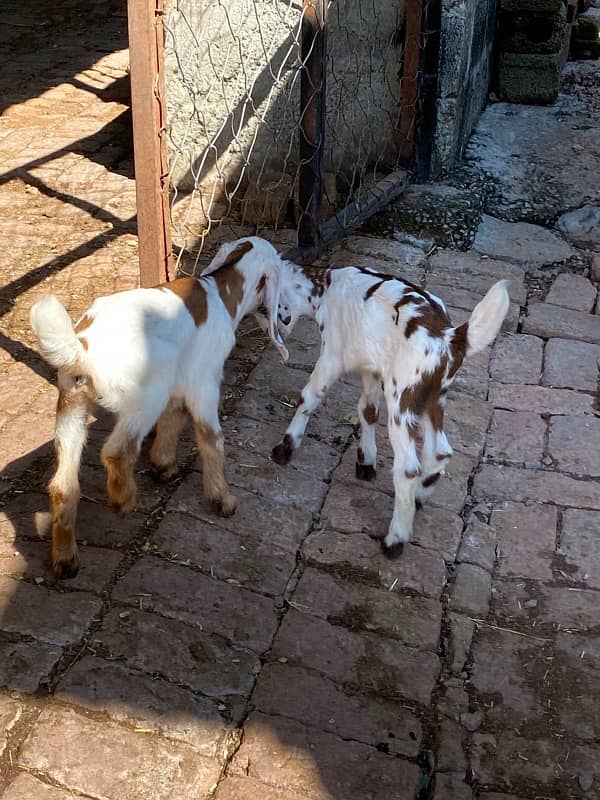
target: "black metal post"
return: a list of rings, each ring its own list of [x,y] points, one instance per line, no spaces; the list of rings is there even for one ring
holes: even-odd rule
[[[298,247],[303,248],[314,248],[320,245],[320,230],[323,187],[322,178],[325,125],[326,41],[326,18],[327,0],[303,0],[303,13],[301,31],[301,57],[303,66],[301,77],[301,127],[300,150]]]
[[[433,141],[435,134],[439,63],[442,6],[441,0],[425,0],[422,13],[421,31],[420,86],[416,115],[414,165],[416,181],[425,181],[431,179]]]

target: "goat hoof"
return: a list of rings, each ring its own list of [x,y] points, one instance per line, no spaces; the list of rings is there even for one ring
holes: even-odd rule
[[[54,575],[57,580],[62,580],[76,578],[80,566],[78,554],[75,554],[69,558],[63,559],[59,558],[53,559],[52,567]]]
[[[383,554],[390,560],[394,560],[398,558],[403,555],[404,547],[405,543],[401,541],[388,546],[383,540],[382,545]]]
[[[368,481],[372,481],[376,479],[376,469],[373,465],[363,464],[356,461],[356,478],[360,480]]]
[[[237,498],[233,495],[229,495],[223,498],[210,499],[210,505],[215,512],[224,517],[230,517],[235,513],[237,506]]]
[[[282,466],[287,465],[290,461],[294,450],[292,437],[288,434],[285,434],[282,441],[272,449],[272,458],[274,462]]]
[[[178,477],[178,470],[176,465],[152,465],[149,472],[150,476],[155,481],[162,484],[168,484],[176,478]]]

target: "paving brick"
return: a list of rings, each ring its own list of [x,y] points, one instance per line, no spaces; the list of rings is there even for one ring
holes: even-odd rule
[[[523,735],[527,736],[527,727],[550,723],[550,715],[545,696],[549,673],[552,667],[552,642],[545,643],[514,633],[484,627],[479,629],[473,644],[470,682],[481,708],[485,709],[486,725],[507,730],[514,728],[522,729]]]
[[[486,348],[485,350],[466,359],[461,366],[455,377],[452,385],[454,391],[468,394],[482,400],[486,400],[489,380],[489,364],[491,352],[491,348]]]
[[[242,416],[236,415],[223,422],[223,428],[226,444],[226,454],[229,459],[237,457],[236,451],[240,450],[269,457],[272,449],[281,439],[283,431],[263,420],[259,421]],[[339,451],[313,438],[305,437],[299,450],[294,454],[292,464],[296,469],[306,471],[316,476],[326,477],[337,465],[340,459]]]
[[[463,611],[476,616],[486,618],[488,611],[491,592],[491,577],[488,572],[474,565],[463,563],[456,566],[456,572],[450,595],[450,607],[454,610]]]
[[[0,629],[7,633],[15,633],[31,636],[48,644],[67,645],[79,640],[101,609],[101,601],[89,593],[79,592],[65,594],[0,575]]]
[[[267,664],[261,673],[252,697],[253,706],[262,713],[286,717],[334,734],[346,740],[354,740],[376,747],[383,752],[414,757],[418,754],[422,734],[421,724],[417,717],[400,704],[389,699],[381,700],[359,694],[351,694],[338,688],[331,682],[312,672],[285,664]]]
[[[8,477],[18,475],[25,471],[35,460],[50,453],[54,436],[54,421],[31,412],[26,411],[17,417],[13,418],[5,429],[0,432],[0,469],[4,477]]]
[[[175,512],[180,512],[227,530],[239,536],[256,536],[265,540],[272,538],[274,543],[285,548],[287,543],[294,542],[297,546],[304,539],[312,524],[313,514],[312,509],[272,503],[264,498],[231,488],[238,498],[238,505],[235,513],[232,517],[225,519],[216,515],[211,509],[202,494],[197,476],[193,475],[182,482],[167,504],[166,515]]]
[[[486,445],[485,454],[489,460],[517,463],[534,464],[541,466],[544,449],[544,439],[546,431],[546,423],[539,414],[532,412],[507,411],[495,409]]]
[[[41,578],[47,585],[53,585],[55,581],[48,561],[49,551],[49,543],[39,543],[22,540],[17,543],[5,542],[0,532],[0,573],[14,577]],[[69,588],[100,593],[111,579],[122,557],[118,552],[105,549],[82,547],[79,552],[83,567],[75,578],[69,580]]]
[[[530,500],[543,503],[554,503],[560,505],[600,510],[600,499],[598,495],[597,486],[594,482],[578,480],[569,476],[546,470],[526,470],[513,467],[495,466],[483,464],[475,477],[472,493],[475,498],[480,499],[488,497],[523,502]]]
[[[409,245],[399,241],[366,236],[355,236],[348,237],[344,244],[345,248],[352,253],[363,254],[367,256],[391,261],[395,264],[399,263],[402,269],[407,265],[416,265],[422,261],[425,256],[422,248],[414,245]]]
[[[437,650],[441,624],[441,606],[437,601],[419,596],[408,596],[351,582],[308,567],[304,572],[293,595],[293,606],[304,612],[324,619],[335,625],[341,625],[355,631],[366,630],[397,639],[408,645],[420,649]]]
[[[207,633],[196,627],[133,609],[127,614],[119,609],[113,609],[105,616],[101,630],[95,635],[93,646],[98,648],[108,658],[121,660],[129,666],[152,675],[158,673],[168,680],[174,682],[210,697],[230,697],[233,704],[239,704],[241,695],[249,695],[260,667],[257,657],[244,648],[228,645],[221,636]]]
[[[0,641],[0,687],[27,693],[34,693],[38,687],[42,678],[47,677],[62,655],[62,651],[59,647],[41,644],[34,641]]]
[[[520,795],[527,796],[532,786],[543,796],[568,796],[569,792],[576,797],[581,791],[578,781],[579,776],[590,776],[590,789],[594,783],[594,791],[589,797],[594,797],[596,787],[600,785],[599,767],[594,756],[595,748],[583,745],[569,747],[569,766],[567,770],[562,767],[565,755],[563,740],[553,737],[528,739],[509,729],[503,736],[491,737],[483,735],[474,737],[472,761],[481,783],[491,785],[503,785]]]
[[[436,770],[441,773],[446,773],[451,772],[462,773],[463,777],[466,773],[467,765],[465,753],[466,747],[465,732],[457,722],[444,718],[440,720],[438,727],[438,740],[436,764]]]
[[[550,339],[547,343],[545,353],[543,377],[542,381],[544,385],[552,387],[565,387],[587,391],[595,392],[598,384],[598,374],[600,359],[600,346],[574,340],[560,339]]]
[[[492,380],[503,383],[522,384],[538,384],[542,370],[543,348],[544,344],[543,340],[537,337],[520,334],[505,334],[498,337],[493,346],[490,363],[490,376]]]
[[[600,317],[578,311],[563,308],[545,303],[540,303],[529,306],[528,313],[523,325],[523,330],[527,333],[535,334],[547,339],[556,337],[560,338],[581,340],[600,345]]]
[[[227,473],[228,479],[233,485],[243,490],[243,494],[250,492],[270,502],[317,510],[321,505],[327,492],[328,487],[316,470],[318,463],[312,473],[298,469],[292,464],[282,467],[276,464],[271,460],[256,454],[244,452],[239,459],[235,453],[229,460]],[[323,478],[327,477],[327,473],[323,473]]]
[[[451,672],[459,675],[464,669],[468,659],[475,626],[474,622],[468,617],[459,614],[451,613],[449,617],[450,626],[448,640],[448,666]]]
[[[386,697],[406,697],[423,704],[428,704],[439,669],[439,660],[434,654],[409,648],[398,642],[367,633],[357,634],[300,613],[292,608],[286,615],[273,644],[271,655],[273,661],[284,657],[294,666],[300,666],[317,671],[342,685],[348,683],[365,691],[376,693]]]
[[[594,588],[600,588],[600,519],[597,512],[572,509],[566,509],[563,514],[563,524],[560,539],[559,553],[565,559],[560,567],[574,579]]]
[[[580,631],[584,632],[589,631],[597,625],[597,591],[568,586],[556,586],[550,587],[534,581],[519,582],[499,580],[494,583],[493,602],[493,613],[500,625],[527,632],[535,638],[548,639],[559,629],[575,632]]]
[[[490,384],[489,398],[494,407],[510,411],[534,412],[538,414],[569,415],[590,415],[594,413],[592,397],[569,389],[554,389],[541,386],[520,386],[513,384],[494,384]]]
[[[177,513],[165,515],[151,541],[157,546],[157,551],[180,563],[189,563],[223,581],[235,581],[246,588],[266,594],[282,594],[295,567],[296,559],[296,544],[285,537],[279,537],[283,546],[279,546],[269,539],[261,537],[262,530],[258,529],[255,536],[246,536],[233,533],[189,516]]]
[[[259,798],[262,800],[306,800],[308,796],[304,793],[300,794],[291,790],[287,787],[281,788],[269,786],[249,777],[228,777],[220,783],[216,795],[217,800],[248,800],[248,798]]]
[[[85,656],[70,669],[57,687],[56,698],[95,711],[104,711],[115,721],[127,722],[137,728],[148,729],[168,738],[185,742],[203,756],[216,757],[220,751],[220,740],[228,727],[219,710],[217,701],[208,698],[195,696],[190,692],[155,676],[149,677],[132,671],[121,664],[89,656]]]
[[[400,759],[396,759],[358,742],[344,741],[331,734],[317,731],[292,721],[255,713],[245,727],[244,741],[233,762],[233,774],[246,774],[278,788],[300,792],[313,800],[329,800],[336,795],[347,800],[384,800],[394,794],[400,797],[411,797],[415,793],[418,780],[418,769],[414,764]]]
[[[128,543],[144,524],[145,516],[137,513],[129,514],[123,517],[112,512],[105,506],[83,500],[78,505],[77,528],[78,544],[88,544],[100,547],[112,547]],[[0,512],[0,538],[5,546],[15,542],[17,550],[22,539],[32,539],[49,538],[50,528],[49,500],[47,496],[40,493],[26,492],[14,496]]]
[[[490,523],[495,528],[498,544],[498,575],[510,577],[523,577],[541,580],[552,580],[552,562],[555,548],[557,524],[557,511],[554,506],[542,505],[529,505],[507,502],[492,512]]]
[[[475,517],[472,516],[465,530],[456,559],[460,563],[469,563],[480,567],[491,573],[494,568],[496,557],[496,534],[493,527],[482,522]]]
[[[481,800],[520,800],[522,799],[516,796],[517,795],[492,792],[491,793],[485,792],[480,795]]]
[[[474,240],[474,249],[483,254],[498,258],[505,259],[530,267],[563,262],[577,253],[558,235],[540,226],[522,222],[507,222],[484,214]]]
[[[555,694],[555,709],[562,727],[570,734],[584,740],[596,740],[600,729],[600,708],[597,702],[598,696],[597,673],[600,663],[599,636],[588,633],[581,635],[570,632],[558,634],[556,638],[554,662],[552,666],[552,682],[556,687],[561,687],[561,691]]]
[[[241,588],[212,578],[182,566],[170,564],[153,557],[143,557],[117,584],[112,595],[114,599],[138,607],[141,597],[145,609],[198,627],[261,653],[270,645],[277,623],[272,600]]]
[[[590,313],[592,312],[596,296],[596,289],[592,283],[586,278],[580,275],[563,273],[558,275],[546,297],[546,302],[555,305],[579,311]]]
[[[552,417],[548,445],[548,452],[560,470],[583,476],[600,476],[600,419],[595,417]]]
[[[444,417],[445,431],[454,450],[475,458],[479,457],[483,449],[487,429],[489,425],[493,409],[491,404],[463,394],[451,394]]]
[[[447,774],[442,773],[436,774],[435,781],[435,791],[433,796],[434,800],[472,800],[473,795],[470,786],[465,781],[462,773],[456,774]]]
[[[73,800],[76,795],[64,790],[56,788],[38,780],[28,773],[22,773],[16,777],[2,796],[2,800]]]
[[[380,543],[365,535],[350,535],[333,532],[312,534],[306,541],[303,550],[304,559],[310,564],[344,578],[360,580],[387,590],[408,591],[439,599],[445,580],[445,566],[442,558],[435,553],[412,545],[406,546],[401,557],[396,560],[389,560],[382,552]]]
[[[430,279],[442,283],[452,283],[467,288],[474,286],[483,293],[496,281],[503,279],[509,280],[509,290],[511,299],[524,306],[526,295],[524,281],[524,272],[522,268],[502,260],[496,260],[480,254],[474,250],[458,253],[454,250],[442,249],[435,252],[429,260],[430,268]]]
[[[22,707],[20,703],[7,697],[0,697],[0,757],[4,752],[7,745],[10,732],[18,721],[22,712]]]
[[[51,708],[43,711],[34,729],[24,744],[20,754],[21,763],[31,769],[43,771],[61,783],[78,792],[96,796],[110,797],[115,796],[129,800],[142,800],[150,795],[157,800],[174,797],[194,799],[205,795],[218,780],[220,768],[217,762],[207,759],[182,743],[177,745],[123,728],[112,722],[91,720],[71,710]],[[60,747],[56,746],[57,731],[60,731]]]

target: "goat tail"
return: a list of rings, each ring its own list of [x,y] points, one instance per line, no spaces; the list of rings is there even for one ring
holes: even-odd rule
[[[33,306],[30,313],[30,320],[32,328],[38,340],[40,353],[49,364],[58,369],[69,369],[82,362],[84,354],[84,349],[74,330],[72,322],[65,308],[55,295],[49,294],[44,296],[37,302]]]
[[[469,356],[481,351],[494,341],[499,332],[510,305],[510,301],[507,288],[508,280],[501,280],[492,286],[485,296],[475,307],[468,322],[467,330],[466,355]]]

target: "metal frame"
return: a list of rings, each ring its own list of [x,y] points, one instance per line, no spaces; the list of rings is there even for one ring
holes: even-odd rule
[[[298,200],[299,210],[298,245],[285,254],[301,263],[311,263],[326,249],[400,194],[413,176],[423,181],[429,178],[434,130],[441,19],[441,0],[407,0],[403,35],[404,55],[401,67],[401,105],[397,133],[400,168],[366,190],[330,220],[323,220],[323,168],[325,140],[327,29],[327,0],[303,0],[301,39],[302,74],[301,79],[301,125]],[[168,279],[172,260],[170,228],[168,171],[165,130],[166,116],[163,64],[164,31],[161,19],[164,0],[128,0],[128,13],[137,212],[141,286],[151,286]]]

